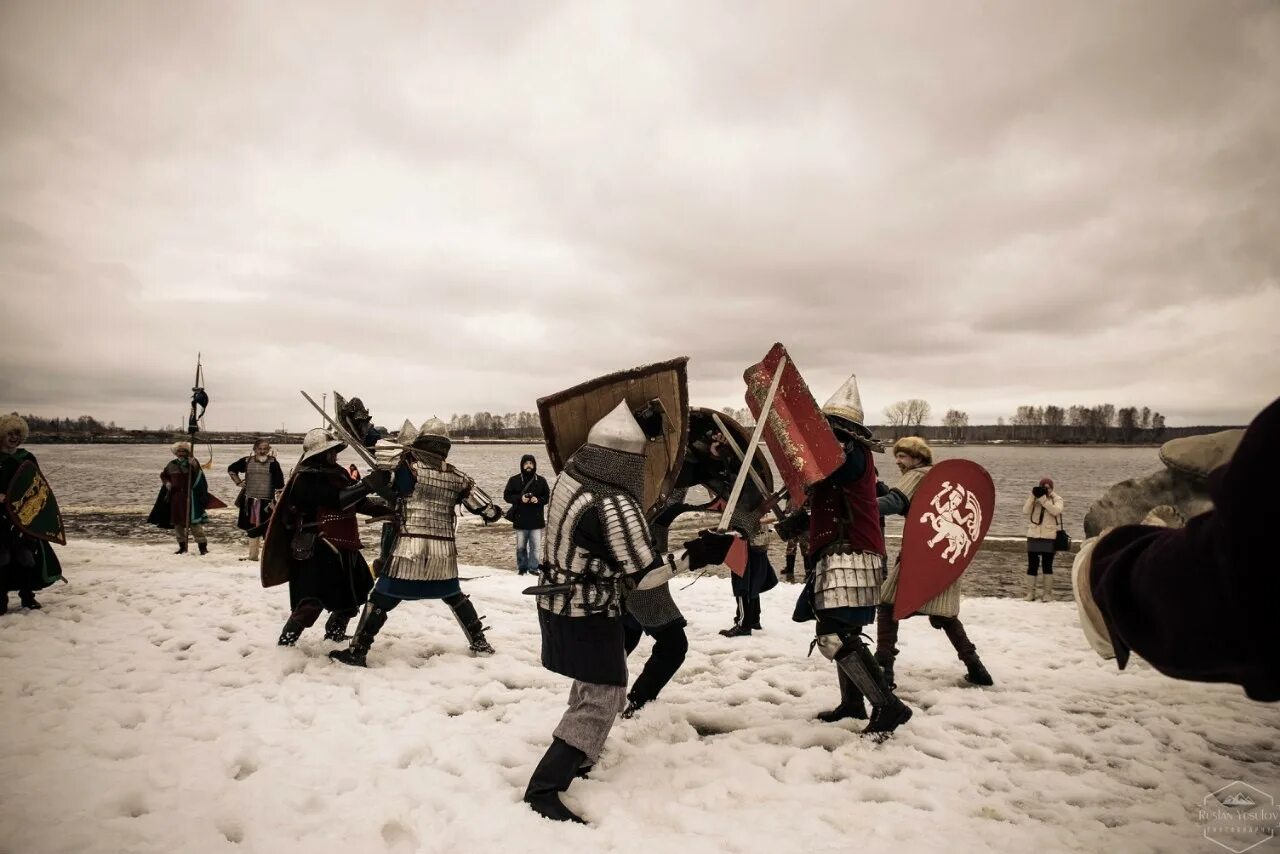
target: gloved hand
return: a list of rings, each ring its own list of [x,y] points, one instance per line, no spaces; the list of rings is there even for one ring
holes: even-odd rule
[[[810,524],[810,517],[808,511],[801,511],[788,515],[774,525],[774,531],[782,540],[790,540],[807,532]]]
[[[722,564],[727,556],[729,550],[736,538],[731,534],[705,530],[700,532],[697,538],[684,543],[690,569],[694,570],[707,566]]]
[[[389,470],[379,469],[373,471],[368,475],[361,479],[361,483],[365,485],[369,491],[385,497],[390,494],[393,480],[393,473]]]

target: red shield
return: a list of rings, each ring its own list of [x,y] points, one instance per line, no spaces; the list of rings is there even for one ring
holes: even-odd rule
[[[788,356],[764,433],[764,440],[788,490],[792,507],[799,507],[805,500],[805,489],[827,477],[844,462],[844,452],[808,387],[781,343],[775,343],[763,360],[745,371],[747,405],[757,418],[782,358]]]
[[[989,529],[995,504],[995,488],[991,477],[985,469],[972,461],[952,459],[937,464],[921,482],[912,497],[902,535],[901,563],[894,609],[894,619],[904,619],[947,588],[961,576],[973,559]]]

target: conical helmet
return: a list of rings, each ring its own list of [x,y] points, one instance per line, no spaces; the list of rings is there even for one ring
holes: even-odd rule
[[[396,442],[401,445],[407,445],[411,444],[418,434],[417,428],[406,418],[396,438]]]
[[[644,455],[647,442],[646,436],[624,400],[592,426],[585,441],[589,444],[633,454]]]
[[[821,411],[825,415],[839,418],[860,426],[864,423],[864,413],[858,386],[856,374],[850,376],[828,400],[823,406]]]
[[[299,462],[303,462],[323,454],[332,449],[341,449],[346,447],[345,443],[336,439],[332,435],[322,428],[312,428],[305,436],[303,442],[303,452]]]

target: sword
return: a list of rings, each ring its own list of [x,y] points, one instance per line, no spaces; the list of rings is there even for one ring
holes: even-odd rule
[[[760,411],[757,422],[750,441],[742,457],[744,463],[740,468],[717,529],[722,532],[727,531],[729,522],[739,500],[748,475],[753,473],[753,466],[745,461],[753,461],[755,453],[763,434],[783,373],[788,362],[787,357],[782,356]]]
[[[300,391],[301,395],[319,412],[332,429],[335,434],[341,439],[367,463],[370,467],[375,469],[379,468],[377,461],[364,447],[362,443],[351,436],[342,425],[334,419],[305,391]]]
[[[742,450],[733,436],[726,427],[719,414],[713,412],[712,417],[720,432],[725,437],[726,443],[738,457],[740,463],[745,462]],[[759,474],[754,470],[754,466],[750,464],[750,475],[754,484],[758,487],[762,495],[768,495],[769,491]]]

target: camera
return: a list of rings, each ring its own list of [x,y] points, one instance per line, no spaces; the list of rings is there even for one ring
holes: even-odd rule
[[[1047,494],[1047,488],[1042,485],[1038,485],[1032,488],[1032,493],[1036,498],[1043,497]]]

